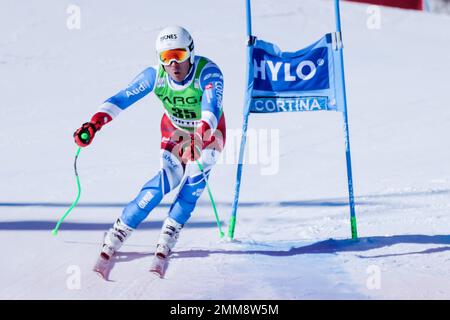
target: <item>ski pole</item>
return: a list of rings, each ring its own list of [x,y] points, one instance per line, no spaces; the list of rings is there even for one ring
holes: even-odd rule
[[[197,164],[203,175],[207,188],[209,196],[213,209],[218,227],[219,228],[220,238],[222,238],[224,237],[224,233],[222,230],[220,220],[218,216],[218,215],[214,199],[213,198],[211,190],[205,173],[201,164],[198,160],[196,160]]]
[[[76,178],[78,192],[77,196],[75,200],[72,204],[71,206],[60,219],[57,223],[55,227],[52,231],[52,235],[56,236],[60,227],[60,226],[64,220],[67,216],[77,204],[81,194],[81,187],[79,178],[77,170],[77,162],[78,156],[81,150],[80,146],[77,150],[75,157],[74,165],[74,169]],[[81,138],[85,140],[89,138],[88,132],[87,134],[86,132],[81,134]]]

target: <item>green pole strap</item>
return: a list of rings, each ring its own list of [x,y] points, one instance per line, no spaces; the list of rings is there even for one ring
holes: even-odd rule
[[[351,229],[352,239],[355,239],[355,241],[358,237],[357,232],[357,228],[356,217],[354,216],[355,217],[351,217]]]
[[[79,177],[77,171],[77,165],[76,167],[78,156],[81,150],[80,146],[77,151],[75,156],[74,167],[77,185],[78,193],[76,198],[69,209],[66,212],[60,219],[57,223],[55,227],[52,231],[52,235],[56,236],[61,225],[64,220],[67,216],[77,204],[81,194],[81,189]],[[88,134],[84,132],[81,136],[82,139],[87,139]]]
[[[199,168],[203,174],[206,184],[210,200],[212,205],[216,220],[219,230],[220,238],[222,238],[224,237],[224,233],[222,230],[220,220],[218,215],[217,210],[208,181],[205,173],[201,164],[197,159],[196,161]]]
[[[231,216],[230,221],[230,223],[228,231],[228,235],[229,239],[233,239],[234,237],[234,233],[236,221],[236,216]]]

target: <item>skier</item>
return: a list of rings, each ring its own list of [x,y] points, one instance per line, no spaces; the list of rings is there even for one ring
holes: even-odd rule
[[[109,231],[105,233],[99,260],[108,261],[138,226],[161,201],[166,194],[180,186],[178,194],[163,224],[160,236],[156,246],[155,259],[165,260],[175,246],[181,230],[190,217],[206,184],[205,180],[224,147],[226,138],[226,128],[224,114],[222,110],[223,76],[218,66],[207,58],[195,55],[193,39],[187,30],[178,26],[164,28],[158,35],[156,41],[156,51],[159,64],[144,70],[124,89],[105,101],[89,122],[83,124],[74,134],[75,142],[83,148],[91,144],[96,133],[105,125],[134,103],[153,91],[161,101],[165,110],[161,120],[161,168],[142,188],[136,198],[127,205],[120,216]],[[198,160],[203,165],[203,173],[196,164],[189,165]]]

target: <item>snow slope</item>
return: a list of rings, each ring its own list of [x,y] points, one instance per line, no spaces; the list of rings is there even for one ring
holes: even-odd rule
[[[78,166],[83,190],[80,205],[70,214],[56,238],[49,231],[75,198],[76,186],[73,173],[73,158],[76,150],[71,134],[94,113],[100,103],[125,85],[145,67],[155,63],[153,42],[162,26],[177,24],[187,27],[195,37],[197,53],[210,57],[220,65],[225,75],[224,105],[229,129],[226,153],[212,174],[211,184],[225,228],[231,211],[238,148],[245,75],[245,15],[243,1],[195,1],[195,8],[186,8],[183,1],[174,0],[169,11],[163,2],[136,0],[127,4],[105,1],[0,1],[0,89],[2,94],[0,113],[0,241],[2,248],[0,299],[430,299],[450,299],[450,168],[448,91],[450,67],[446,57],[450,47],[450,17],[395,9],[381,8],[381,29],[367,29],[367,5],[342,2],[351,142],[360,240],[349,241],[350,233],[342,123],[339,113],[308,113],[251,116],[249,151],[256,159],[244,169],[235,243],[220,241],[206,191],[180,238],[164,280],[153,278],[147,271],[161,225],[175,194],[170,194],[124,246],[114,262],[110,282],[104,282],[90,271],[97,255],[102,236],[159,165],[159,120],[163,110],[153,95],[143,99],[102,130],[92,146],[81,152]],[[333,1],[253,0],[255,34],[288,50],[300,49],[334,29]],[[69,4],[81,8],[81,29],[69,30],[66,26]]]

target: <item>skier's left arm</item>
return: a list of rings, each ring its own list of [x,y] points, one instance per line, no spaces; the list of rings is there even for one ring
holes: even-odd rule
[[[224,84],[222,72],[216,64],[209,62],[202,71],[200,78],[200,85],[203,90],[202,100],[201,104],[202,110],[201,122],[196,131],[196,135],[202,139],[202,148],[203,150],[204,143],[210,140],[211,136],[215,133],[222,114],[222,110],[223,88]]]

